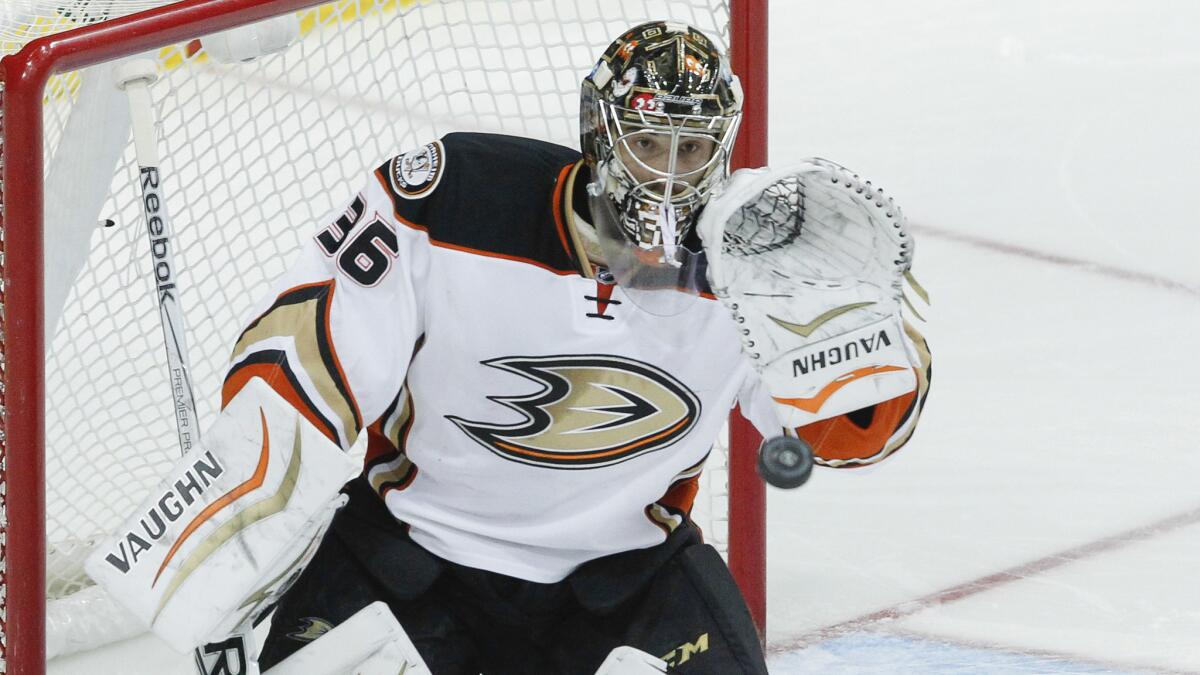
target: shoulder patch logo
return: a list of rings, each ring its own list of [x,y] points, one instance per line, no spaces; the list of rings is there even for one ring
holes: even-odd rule
[[[654,366],[623,357],[604,355],[570,355],[535,357],[504,357],[482,362],[487,366],[508,371],[543,386],[532,394],[492,396],[488,398],[522,414],[526,419],[513,425],[470,421],[450,415],[446,417],[474,440],[504,459],[534,466],[556,469],[591,469],[617,464],[670,446],[690,432],[700,416],[701,405],[698,397],[679,381]]]
[[[405,153],[392,160],[389,178],[394,192],[401,197],[409,199],[419,199],[431,192],[437,187],[445,167],[445,155],[444,148],[440,141],[434,141],[417,150]]]

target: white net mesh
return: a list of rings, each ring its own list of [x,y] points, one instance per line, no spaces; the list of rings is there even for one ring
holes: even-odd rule
[[[38,37],[64,31],[78,26],[96,23],[109,19],[166,4],[160,0],[7,0],[0,4],[0,52],[6,53],[15,52],[24,44]]]
[[[284,52],[237,65],[218,64],[194,41],[158,53],[160,81],[153,86],[167,205],[177,234],[176,253],[198,412],[203,422],[215,414],[227,353],[248,307],[285,266],[327,208],[357,188],[369,170],[389,157],[450,131],[488,131],[528,136],[577,147],[579,81],[613,37],[640,20],[668,18],[694,24],[727,45],[728,10],[724,1],[452,0],[377,4],[363,0],[329,5],[301,14],[302,39]],[[55,77],[47,88],[45,106],[47,181],[47,419],[48,594],[67,597],[90,584],[79,566],[96,541],[126,516],[178,455],[162,340],[152,280],[124,100],[110,86],[111,68],[100,67]],[[69,26],[73,19],[127,13],[131,9],[84,3],[49,8],[10,3],[0,40],[16,42]],[[719,484],[716,498],[701,497],[696,510],[712,542],[726,541],[724,452],[714,452],[706,480]]]

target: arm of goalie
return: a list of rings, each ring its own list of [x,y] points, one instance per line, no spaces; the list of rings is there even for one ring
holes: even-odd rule
[[[730,309],[748,356],[783,427],[793,429],[812,447],[817,462],[829,466],[852,466],[876,462],[900,447],[910,434],[928,386],[928,350],[919,334],[901,318],[902,286],[912,262],[913,246],[902,212],[881,190],[832,162],[813,158],[795,166],[738,171],[705,208],[699,227],[709,263],[708,272],[713,291]]]
[[[183,457],[117,531],[91,555],[84,567],[92,578],[171,646],[182,652],[226,635],[271,604],[310,559],[342,498],[340,489],[360,467],[264,382],[256,378],[247,383],[206,432],[204,444]]]

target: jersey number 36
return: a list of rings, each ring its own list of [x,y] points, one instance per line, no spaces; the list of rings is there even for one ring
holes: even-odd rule
[[[362,218],[365,212],[365,203],[361,195],[356,197],[347,210],[328,227],[314,237],[321,249],[329,256],[336,256],[337,266],[356,283],[368,287],[376,285],[388,272],[399,250],[397,236],[392,227],[377,215],[350,237],[351,232]]]

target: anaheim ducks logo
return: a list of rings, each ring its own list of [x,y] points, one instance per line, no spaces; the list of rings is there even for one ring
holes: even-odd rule
[[[477,442],[505,459],[531,465],[560,469],[588,469],[612,465],[668,447],[688,433],[697,421],[701,406],[698,398],[679,381],[651,365],[616,356],[593,355],[533,357],[505,357],[482,362],[486,365],[511,372],[543,385],[541,390],[529,395],[488,397],[524,415],[525,421],[507,425],[469,421],[453,416],[446,416]]]
[[[288,634],[288,637],[303,642],[310,642],[315,640],[331,630],[334,626],[326,620],[314,617],[305,617],[300,620],[302,622],[300,627],[296,630]]]
[[[443,173],[445,162],[445,150],[440,140],[424,146],[420,149],[402,154],[391,161],[390,180],[393,189],[398,196],[407,199],[417,199],[425,196],[436,188]]]

